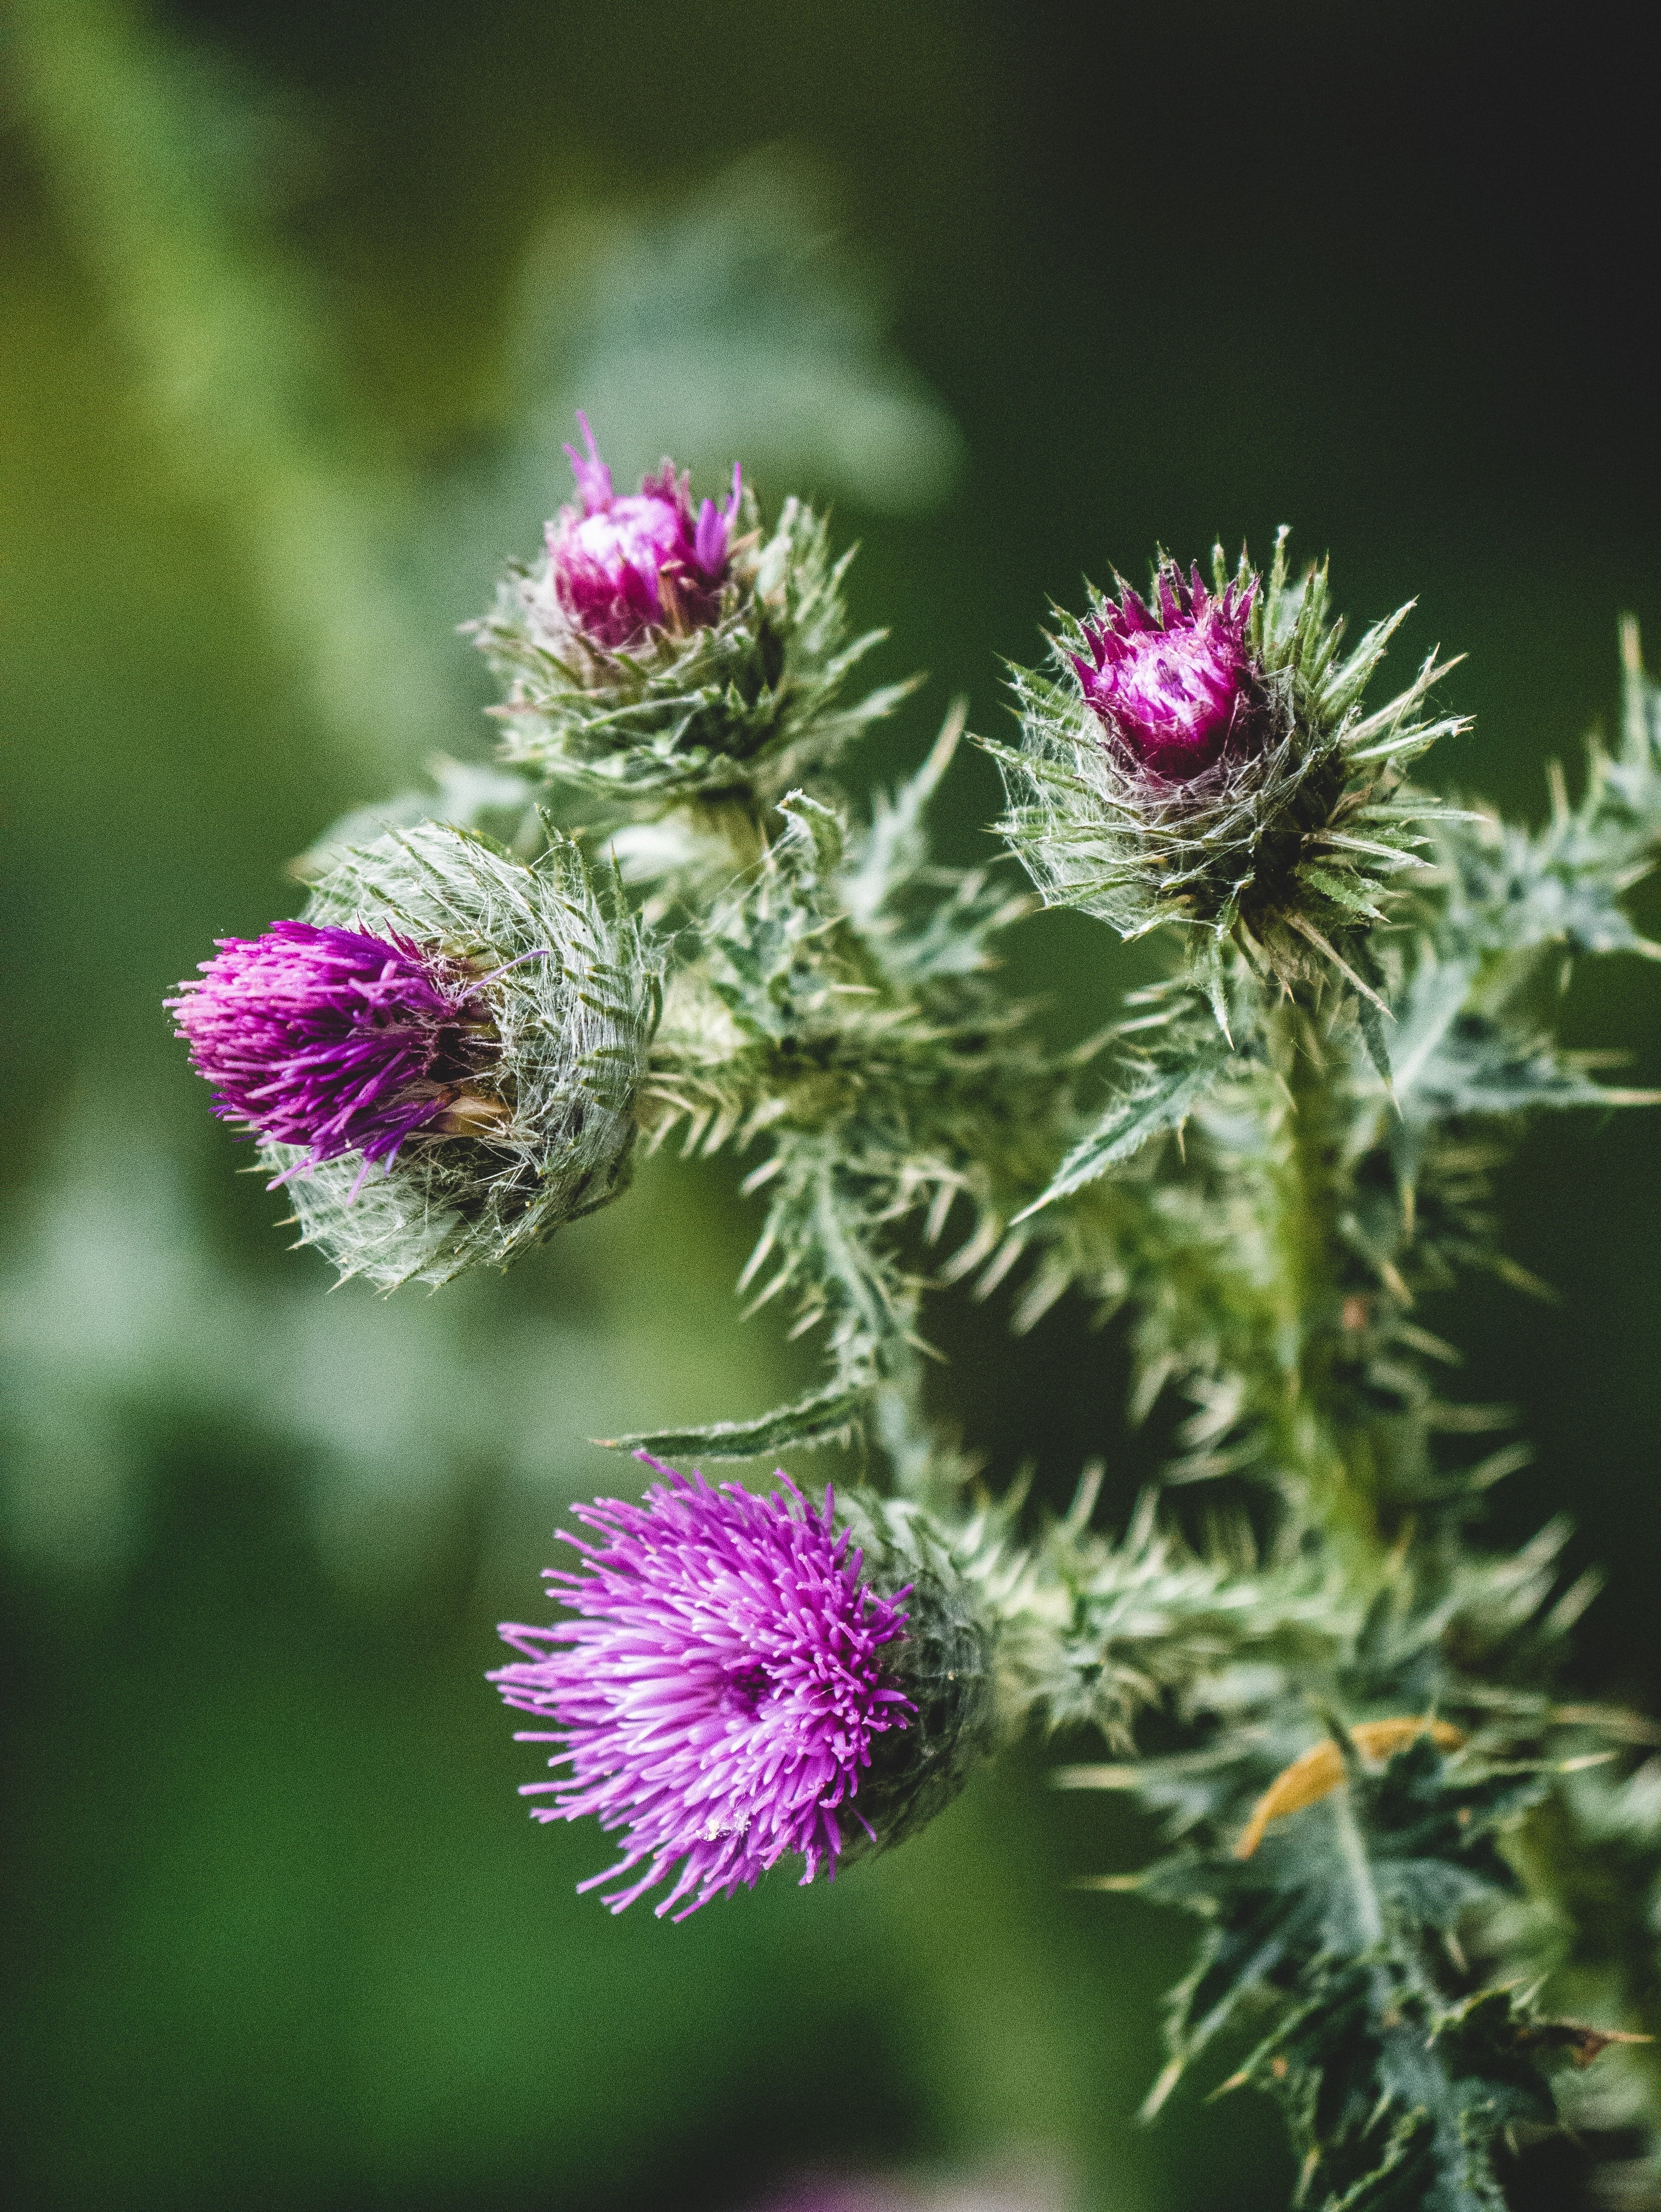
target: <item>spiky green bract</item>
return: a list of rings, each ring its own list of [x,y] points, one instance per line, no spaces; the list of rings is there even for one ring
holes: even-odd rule
[[[1498,1690],[1486,1676],[1541,1667],[1539,1612],[1556,1563],[1549,1541],[1516,1559],[1469,1559],[1435,1592],[1399,1562],[1386,1570],[1370,1603],[1331,1607],[1323,1664],[1314,1648],[1268,1667],[1216,1668],[1187,1692],[1196,1747],[1136,1766],[1063,1770],[1063,1782],[1129,1790],[1163,1817],[1176,1850],[1133,1881],[1141,1895],[1201,1914],[1209,1924],[1194,1970],[1174,1994],[1167,2033],[1171,2057],[1148,2102],[1155,2111],[1189,2069],[1220,2039],[1238,2061],[1227,2087],[1259,2086],[1282,2102],[1304,2166],[1299,2204],[1372,2212],[1500,2212],[1505,2203],[1493,2169],[1497,2141],[1517,2122],[1549,2123],[1555,2109],[1542,2069],[1572,2039],[1487,1968],[1485,1936],[1523,1888],[1513,1863],[1524,1817],[1553,1788],[1559,1753],[1598,1741],[1585,1714],[1558,1711],[1541,1692]],[[1325,1743],[1330,1747],[1319,1784],[1287,1793],[1287,1775]],[[1276,1784],[1278,1808],[1263,1826],[1251,1818]]]
[[[1428,694],[1446,667],[1428,658],[1406,692],[1368,712],[1362,696],[1408,607],[1370,629],[1350,653],[1341,652],[1344,624],[1332,618],[1325,565],[1290,580],[1282,530],[1267,579],[1258,580],[1246,637],[1262,702],[1262,738],[1185,781],[1165,781],[1113,744],[1082,692],[1070,656],[1088,653],[1084,623],[1058,609],[1059,634],[1044,672],[1014,672],[1023,738],[1019,749],[983,739],[1003,771],[1009,808],[999,827],[1050,904],[1077,906],[1133,939],[1166,921],[1193,934],[1195,956],[1213,959],[1231,938],[1285,984],[1326,978],[1357,984],[1355,947],[1385,912],[1402,872],[1415,869],[1441,802],[1404,784],[1403,771],[1439,737],[1463,726],[1459,720],[1427,712]],[[1231,580],[1220,548],[1213,555],[1218,590],[1254,580],[1245,554]],[[1092,617],[1104,621],[1111,603],[1092,592]],[[1363,954],[1360,982],[1372,981]]]
[[[709,916],[696,957],[671,981],[642,1105],[655,1143],[678,1131],[688,1151],[764,1146],[745,1188],[767,1190],[767,1218],[742,1282],[757,1283],[757,1306],[789,1291],[797,1302],[796,1330],[824,1328],[831,1372],[826,1387],[757,1424],[677,1433],[674,1448],[710,1458],[746,1456],[845,1433],[862,1419],[873,1390],[906,1374],[916,1349],[920,1279],[901,1242],[910,1223],[928,1245],[966,1207],[963,1239],[944,1272],[993,1288],[1021,1255],[1026,1233],[1006,1229],[1019,1200],[1040,1185],[1054,1157],[1075,1061],[1048,1054],[990,981],[991,940],[1026,904],[986,872],[926,869],[922,810],[950,758],[962,725],[954,716],[922,773],[859,834],[822,802],[792,793],[779,810],[784,827],[757,871]],[[624,1440],[659,1452],[671,1447],[657,1437]]]
[[[906,1728],[873,1740],[871,1763],[861,1778],[857,1809],[867,1828],[844,1823],[844,1856],[850,1858],[902,1841],[922,1827],[956,1796],[974,1769],[997,1747],[1001,1731],[996,1690],[998,1544],[980,1524],[939,1520],[915,1503],[858,1487],[838,1492],[836,1509],[864,1555],[862,1572],[872,1587],[887,1593],[905,1588],[906,1632],[889,1660],[893,1682],[913,1703]]]
[[[340,856],[314,887],[305,919],[368,930],[391,929],[472,965],[481,974],[498,1044],[485,1085],[503,1116],[484,1134],[420,1138],[405,1145],[386,1174],[364,1177],[353,1155],[295,1176],[288,1186],[303,1243],[319,1244],[345,1277],[362,1275],[387,1289],[413,1279],[441,1284],[474,1265],[503,1266],[568,1222],[603,1205],[625,1185],[636,1129],[635,1104],[659,1005],[657,956],[610,892],[596,888],[575,846],[548,825],[546,850],[533,865],[522,865],[477,834],[431,823],[389,834]],[[266,1146],[261,1158],[272,1170],[287,1170],[301,1157],[289,1147]]]
[[[746,538],[735,548],[716,621],[682,634],[654,628],[632,647],[598,650],[560,610],[546,560],[508,572],[493,611],[472,626],[473,635],[508,689],[502,716],[506,759],[533,767],[553,781],[617,802],[644,802],[658,811],[691,800],[771,805],[793,782],[826,766],[854,736],[891,711],[912,686],[883,686],[851,702],[843,697],[854,670],[885,634],[876,630],[851,640],[842,586],[852,552],[833,560],[824,520],[797,500],[788,500],[772,533],[762,536],[753,498],[746,494]]]
[[[1102,1471],[1098,1468],[1081,1485],[1072,1510],[1028,1546],[1008,1545],[1000,1601],[1004,1625],[1000,1650],[1004,1707],[1033,1716],[1049,1730],[1093,1728],[1116,1750],[1131,1750],[1134,1723],[1146,1709],[1163,1706],[1183,1714],[1220,1677],[1244,1667],[1259,1681],[1330,1662],[1354,1604],[1329,1562],[1296,1554],[1268,1562],[1260,1558],[1243,1521],[1200,1552],[1159,1516],[1154,1493],[1144,1497],[1123,1538],[1114,1542],[1088,1526]]]

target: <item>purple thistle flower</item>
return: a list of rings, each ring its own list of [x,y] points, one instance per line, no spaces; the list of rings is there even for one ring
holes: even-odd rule
[[[1187,782],[1212,766],[1226,749],[1238,752],[1251,749],[1259,736],[1262,692],[1245,635],[1257,580],[1238,593],[1232,584],[1219,597],[1208,593],[1196,566],[1187,581],[1172,562],[1162,562],[1157,579],[1157,610],[1151,610],[1130,586],[1122,585],[1119,604],[1082,628],[1091,656],[1071,655],[1086,701],[1124,752],[1140,767],[1164,781]]]
[[[582,502],[581,511],[566,506],[547,531],[554,592],[565,613],[593,646],[610,652],[629,647],[654,627],[678,633],[710,626],[719,618],[721,588],[728,577],[732,533],[741,503],[741,471],[734,466],[732,495],[724,507],[706,498],[695,511],[688,477],[666,459],[657,476],[643,478],[639,495],[616,495],[609,469],[601,460],[587,416],[578,412],[587,453],[566,447]]]
[[[399,936],[378,937],[341,927],[283,919],[255,940],[222,939],[216,956],[167,1002],[196,1068],[216,1089],[215,1113],[272,1142],[304,1148],[307,1157],[276,1179],[279,1182],[349,1152],[362,1152],[365,1169],[392,1160],[406,1138],[422,1128],[478,1129],[502,1116],[500,1104],[464,1089],[494,1049],[484,1033],[489,1017],[476,1000],[483,979],[464,963]]]
[[[832,1492],[817,1514],[783,1474],[786,1494],[759,1495],[682,1475],[641,1454],[665,1479],[640,1505],[603,1500],[575,1510],[605,1540],[597,1547],[561,1531],[585,1556],[580,1571],[545,1571],[572,1619],[545,1628],[503,1624],[501,1636],[524,1656],[490,1674],[508,1705],[552,1719],[558,1726],[517,1738],[563,1746],[548,1763],[569,1765],[569,1778],[526,1785],[521,1795],[555,1794],[532,1814],[542,1821],[596,1815],[606,1831],[626,1830],[622,1858],[582,1889],[646,1869],[636,1880],[602,1900],[619,1911],[684,1863],[657,1915],[690,1897],[676,1918],[755,1881],[788,1852],[805,1857],[804,1883],[835,1869],[846,1818],[879,1733],[908,1726],[916,1707],[890,1683],[885,1648],[904,1639],[904,1589],[885,1599],[861,1583],[862,1554],[834,1527]]]

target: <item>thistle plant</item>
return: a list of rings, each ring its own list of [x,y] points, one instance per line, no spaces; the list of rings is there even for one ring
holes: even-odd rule
[[[739,1161],[759,1230],[740,1287],[823,1346],[820,1382],[764,1418],[617,1440],[648,1459],[651,1488],[578,1509],[577,1566],[548,1574],[551,1621],[510,1625],[494,1681],[554,1771],[523,1784],[538,1820],[598,1820],[621,1853],[588,1887],[679,1919],[788,1864],[808,1884],[915,1832],[988,1761],[1032,1731],[1062,1741],[1058,1786],[1129,1793],[1164,1837],[1145,1872],[1100,1879],[1201,1917],[1196,1963],[1171,1998],[1153,2113],[1190,2074],[1278,2100],[1299,2155],[1298,2203],[1332,2212],[1494,2212],[1542,2132],[1621,2137],[1623,2203],[1660,2203],[1661,2070],[1652,2057],[1661,1832],[1653,1723],[1565,1694],[1570,1633],[1596,1586],[1565,1574],[1563,1522],[1509,1553],[1483,1541],[1482,1498],[1526,1452],[1445,1390],[1451,1358],[1423,1303],[1475,1268],[1510,1279],[1492,1176],[1530,1111],[1646,1104],[1558,1042],[1561,988],[1576,956],[1651,953],[1625,903],[1661,848],[1661,702],[1626,631],[1621,738],[1532,831],[1409,780],[1437,738],[1456,730],[1434,654],[1391,696],[1382,668],[1404,609],[1346,644],[1324,568],[1214,557],[1056,614],[1048,661],[1013,674],[1016,737],[982,736],[1006,783],[1001,858],[968,870],[932,858],[927,815],[964,735],[955,709],[920,770],[861,806],[833,780],[841,748],[891,710],[904,686],[863,695],[825,523],[794,500],[770,524],[742,476],[701,500],[673,464],[618,495],[585,422],[573,501],[475,633],[503,680],[504,775],[457,777],[450,820],[326,836],[305,915],[221,949],[171,1004],[201,1073],[337,1267],[387,1285],[506,1261],[624,1191],[633,1165],[666,1144]],[[1059,1518],[982,1485],[925,1379],[929,1302],[957,1290],[1000,1301],[1019,1334],[1068,1298],[1123,1322],[1135,1363],[1133,1414],[1175,1401],[1175,1455],[1124,1528],[1104,1525],[1098,1466]],[[1001,979],[999,948],[1043,905],[1070,905],[1126,939],[1157,933],[1165,967],[1107,1036],[1062,1053]],[[843,1473],[811,1504],[773,1460],[836,1443]],[[753,1487],[703,1474],[720,1462],[755,1463]]]

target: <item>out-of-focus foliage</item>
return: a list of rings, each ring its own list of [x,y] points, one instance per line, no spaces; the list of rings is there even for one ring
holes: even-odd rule
[[[4,1347],[5,1528],[21,1558],[94,1587],[143,1549],[156,1437],[181,1422],[205,1434],[254,1434],[297,1468],[297,1493],[327,1563],[351,1586],[413,1572],[489,1467],[493,1542],[506,1565],[510,1545],[541,1540],[546,1522],[585,1476],[572,1463],[573,1449],[627,1406],[647,1419],[691,1393],[726,1403],[725,1393],[764,1389],[730,1353],[716,1362],[692,1317],[627,1289],[627,1274],[694,1267],[705,1194],[688,1188],[649,1211],[628,1268],[582,1243],[551,1297],[478,1278],[441,1306],[417,1297],[392,1304],[355,1290],[329,1299],[324,1271],[233,1265],[179,1157],[149,1130],[113,1129],[106,1108],[88,1102],[63,1133],[47,1176],[14,1224],[0,1277]]]
[[[619,478],[631,479],[670,450],[699,477],[717,482],[739,453],[764,480],[843,495],[876,514],[926,514],[949,495],[962,467],[962,435],[938,398],[887,335],[895,303],[878,270],[849,250],[830,188],[802,155],[780,145],[749,155],[678,206],[574,210],[546,228],[526,258],[511,372],[515,409],[509,447],[496,464],[501,508],[478,521],[479,544],[491,565],[545,518],[526,504],[527,486],[559,481],[575,409],[587,406]]]

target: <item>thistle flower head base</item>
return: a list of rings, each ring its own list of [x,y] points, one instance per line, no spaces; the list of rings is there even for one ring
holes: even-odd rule
[[[636,1130],[635,1103],[660,1000],[657,953],[604,877],[596,884],[575,844],[551,830],[548,849],[525,865],[481,836],[429,823],[343,849],[316,884],[304,920],[279,921],[259,940],[228,940],[168,1003],[198,1069],[216,1088],[217,1113],[262,1140],[262,1163],[290,1193],[301,1242],[321,1245],[345,1275],[364,1274],[388,1288],[415,1277],[437,1284],[478,1262],[499,1266],[624,1188]]]
[[[733,800],[763,812],[898,702],[910,686],[886,684],[855,701],[844,696],[855,668],[882,633],[850,640],[843,582],[849,556],[833,557],[824,520],[793,498],[769,530],[738,465],[727,499],[693,501],[689,478],[667,460],[634,492],[618,493],[584,416],[582,448],[567,447],[578,494],[548,525],[541,559],[508,571],[491,612],[469,627],[508,688],[502,717],[506,757],[590,794],[662,810],[708,800],[720,811]]]
[[[1080,906],[1130,938],[1165,922],[1189,932],[1220,1021],[1222,947],[1238,940],[1287,988],[1330,979],[1378,1012],[1377,992],[1352,958],[1358,936],[1387,915],[1405,872],[1419,866],[1439,802],[1406,785],[1405,772],[1436,738],[1463,726],[1427,709],[1427,694],[1445,669],[1432,656],[1396,699],[1370,708],[1362,697],[1407,610],[1376,624],[1344,653],[1323,565],[1292,575],[1281,532],[1270,565],[1260,574],[1244,552],[1232,569],[1216,547],[1210,586],[1162,558],[1147,600],[1122,584],[1117,602],[1097,598],[1083,620],[1062,613],[1050,666],[1015,674],[1023,730],[1020,748],[983,740],[1002,766],[1009,805],[1000,827],[1049,903]]]

